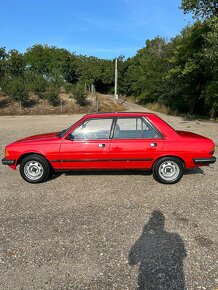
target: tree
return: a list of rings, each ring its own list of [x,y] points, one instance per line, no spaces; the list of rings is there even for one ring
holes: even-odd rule
[[[28,93],[25,82],[22,77],[17,76],[9,80],[8,79],[3,82],[5,83],[2,83],[2,87],[5,93],[14,100],[17,101],[19,101],[25,106],[28,100]]]
[[[48,45],[44,45],[37,44],[39,45],[35,45],[28,49],[24,55],[26,61],[28,65],[30,70],[41,75],[47,80],[61,81],[63,82],[64,80],[71,83],[75,83],[77,81],[76,68],[76,56],[64,49],[60,49],[53,46],[49,47]]]
[[[171,53],[169,60],[171,66],[166,75],[165,78],[166,83],[172,87],[168,92],[162,95],[162,100],[164,100],[166,104],[170,106],[175,110],[191,113],[204,113],[207,109],[205,105],[205,101],[202,97],[202,92],[210,78],[210,74],[208,71],[204,56],[204,45],[205,43],[204,36],[208,28],[199,21],[192,26],[185,28],[180,35],[173,39],[171,46]]]
[[[127,78],[130,87],[128,93],[139,97],[141,101],[145,103],[150,102],[157,100],[157,92],[162,83],[163,75],[165,71],[167,66],[166,62],[167,60],[166,56],[167,46],[166,41],[160,37],[156,37],[155,39],[146,41],[146,46],[137,52],[136,56],[128,60]]]
[[[5,75],[6,69],[6,60],[8,56],[4,47],[0,48],[0,82]]]
[[[218,4],[217,0],[182,0],[182,4],[181,7],[184,11],[184,13],[188,13],[190,12],[194,14],[194,17],[200,17],[204,18],[205,17],[218,16]]]
[[[26,64],[25,60],[23,56],[23,54],[18,51],[14,49],[12,50],[10,50],[7,56],[6,66],[8,76],[9,75],[19,77],[23,75],[25,70]]]
[[[206,20],[205,23],[208,27],[209,31],[208,32],[205,36],[205,47],[204,49],[205,59],[209,68],[209,72],[211,76],[211,80],[207,85],[205,89],[205,100],[208,105],[209,105],[210,109],[210,117],[213,119],[216,114],[217,112],[218,114],[218,17],[213,17],[213,18]]]

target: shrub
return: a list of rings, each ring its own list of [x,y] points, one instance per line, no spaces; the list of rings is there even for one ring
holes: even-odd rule
[[[19,101],[24,105],[28,102],[28,92],[25,81],[24,82],[23,78],[17,77],[13,77],[15,78],[4,80],[2,83],[2,88],[3,90],[12,100]]]
[[[74,86],[72,84],[68,83],[64,83],[63,87],[65,92],[65,93],[69,94],[73,92],[74,90]]]
[[[43,97],[43,94],[46,90],[47,85],[47,81],[40,75],[35,73],[31,73],[27,78],[27,85],[28,91],[30,91],[41,97]]]
[[[80,83],[76,83],[78,84],[75,86],[73,94],[76,101],[78,105],[83,106],[87,105],[87,92],[86,94],[84,84]]]
[[[58,89],[55,87],[49,87],[45,93],[44,94],[45,98],[49,101],[48,102],[54,106],[58,106],[60,103],[59,93],[59,89]]]

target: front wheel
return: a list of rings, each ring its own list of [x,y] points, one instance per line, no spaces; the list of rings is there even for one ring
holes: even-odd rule
[[[180,159],[173,157],[165,157],[156,161],[153,168],[153,175],[155,179],[161,183],[166,184],[172,184],[176,183],[182,178],[184,169],[183,164]]]
[[[28,182],[31,183],[39,183],[44,181],[49,177],[50,171],[49,165],[47,160],[44,158],[40,156],[36,155],[29,155],[22,160],[20,166],[20,173],[23,179]]]

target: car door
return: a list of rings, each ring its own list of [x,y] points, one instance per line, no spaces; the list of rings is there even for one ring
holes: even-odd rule
[[[92,119],[89,119],[85,121],[80,125],[66,138],[63,141],[60,148],[61,169],[94,169],[107,168],[109,163],[110,137],[113,120],[113,118],[96,118]]]
[[[113,137],[111,141],[110,152],[110,168],[137,168],[150,169],[152,165],[153,161],[162,149],[164,141],[163,137],[145,118],[141,117],[121,117],[117,118],[115,127]]]

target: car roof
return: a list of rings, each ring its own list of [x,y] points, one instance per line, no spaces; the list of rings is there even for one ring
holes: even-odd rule
[[[157,114],[146,112],[105,112],[103,113],[96,113],[86,114],[85,117],[91,118],[108,117],[126,117],[143,116],[155,115]]]

